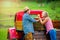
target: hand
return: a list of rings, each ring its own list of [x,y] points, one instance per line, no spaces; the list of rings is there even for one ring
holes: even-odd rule
[[[36,15],[39,17],[40,17],[40,14]]]
[[[36,15],[38,16],[38,19],[40,19],[40,14]]]

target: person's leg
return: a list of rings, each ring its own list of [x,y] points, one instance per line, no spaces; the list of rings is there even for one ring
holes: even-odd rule
[[[56,31],[55,30],[51,30],[49,31],[50,37],[51,40],[56,40]]]
[[[33,40],[33,35],[30,31],[25,37],[25,40]]]

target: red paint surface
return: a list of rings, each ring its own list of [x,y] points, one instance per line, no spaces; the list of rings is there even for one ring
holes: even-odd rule
[[[22,16],[23,18],[24,12],[22,11],[18,12],[16,14],[16,21],[22,21]],[[35,15],[40,14],[41,19],[42,17],[42,10],[31,10],[30,13],[31,15]]]

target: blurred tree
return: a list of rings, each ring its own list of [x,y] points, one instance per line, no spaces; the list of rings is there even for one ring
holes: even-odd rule
[[[46,0],[46,3],[53,2],[51,1],[56,1],[54,0]]]

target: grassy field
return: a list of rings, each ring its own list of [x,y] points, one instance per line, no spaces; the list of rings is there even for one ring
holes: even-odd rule
[[[15,8],[13,9],[13,8],[9,10],[9,12],[8,9],[5,8],[4,10],[6,10],[6,12],[8,11],[9,13],[4,13],[5,11],[2,11],[3,13],[0,13],[0,40],[7,40],[6,36],[7,37],[7,30],[8,28],[7,27],[13,27],[14,26],[14,16],[16,14],[16,12],[18,12],[19,10],[23,10],[25,6],[28,6],[31,10],[44,10],[47,11],[49,13],[49,15],[51,17],[52,20],[60,20],[60,7],[56,8],[56,10],[53,10],[51,9],[51,6],[50,6],[52,3],[48,3],[47,5],[46,3],[43,3],[43,6],[42,7],[40,3],[36,3],[36,2],[20,2],[19,7],[15,9]],[[16,9],[18,9],[16,10]],[[10,11],[10,10],[12,10]],[[58,3],[58,2],[57,2]],[[13,12],[14,11],[14,12]],[[3,28],[2,28],[3,27]]]
[[[0,40],[7,40],[7,28],[0,28]]]

